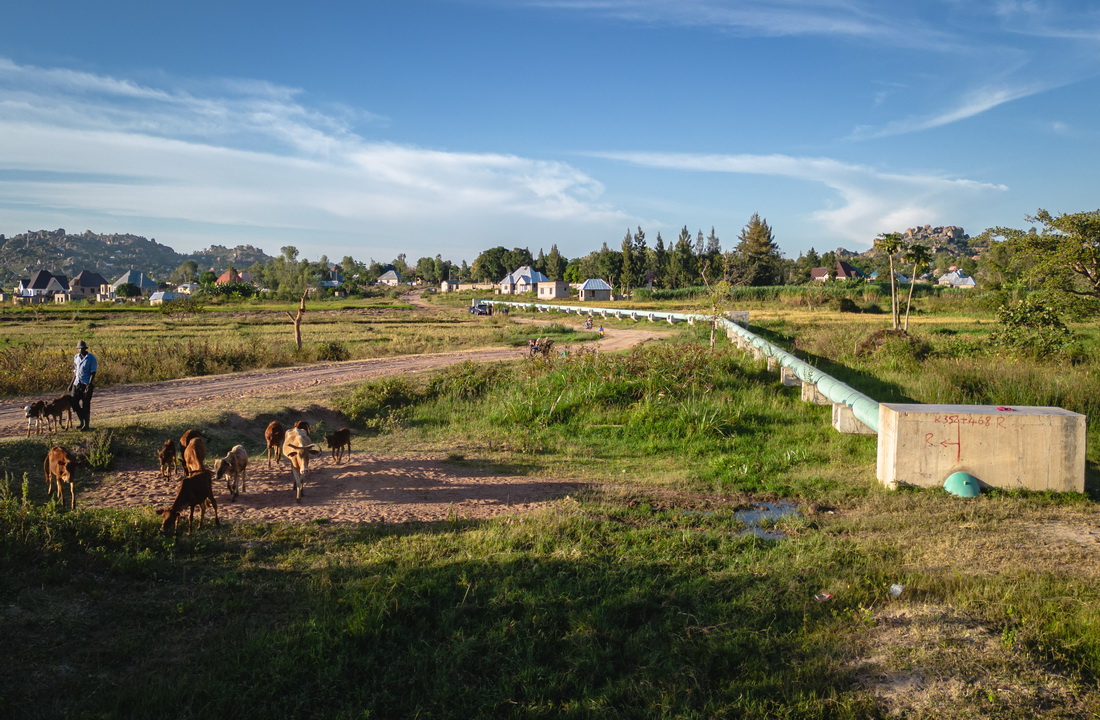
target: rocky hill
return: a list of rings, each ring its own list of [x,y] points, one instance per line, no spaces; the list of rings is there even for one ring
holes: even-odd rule
[[[110,280],[131,269],[143,271],[156,280],[164,280],[186,260],[194,260],[201,270],[213,268],[220,273],[229,265],[242,270],[256,262],[265,262],[273,259],[261,250],[249,245],[228,248],[216,245],[194,254],[182,254],[151,239],[129,234],[99,234],[88,231],[78,235],[68,234],[64,229],[33,231],[10,237],[0,234],[0,286],[7,287],[41,269],[71,277],[85,269],[94,270]]]

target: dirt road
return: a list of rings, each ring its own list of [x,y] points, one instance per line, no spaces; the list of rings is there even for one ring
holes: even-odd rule
[[[525,353],[524,349],[509,347],[476,349],[444,353],[379,358],[190,378],[155,383],[99,388],[93,400],[93,426],[98,420],[132,414],[135,408],[156,412],[200,404],[206,401],[281,395],[319,386],[366,380],[391,375],[438,369],[468,361],[479,362],[521,359]],[[0,404],[0,437],[10,437],[27,432],[23,408],[30,401],[44,398],[37,396],[10,399]],[[632,328],[609,330],[606,338],[596,344],[603,351],[620,350],[662,336],[659,332]]]

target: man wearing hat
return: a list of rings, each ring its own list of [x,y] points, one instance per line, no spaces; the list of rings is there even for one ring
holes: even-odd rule
[[[74,358],[74,377],[72,385],[72,395],[76,413],[80,422],[79,429],[83,431],[90,430],[90,401],[94,391],[94,381],[97,370],[97,361],[95,356],[89,352],[87,343],[82,339],[77,345],[78,352]]]

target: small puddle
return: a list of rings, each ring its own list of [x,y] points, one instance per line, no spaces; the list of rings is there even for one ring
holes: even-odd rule
[[[787,534],[771,527],[775,522],[784,518],[800,515],[796,503],[781,501],[779,502],[764,502],[754,503],[752,509],[737,511],[733,514],[733,519],[745,525],[739,534],[750,534],[761,539],[781,539],[787,537]],[[686,511],[686,514],[693,514],[711,516],[716,514],[712,511]]]
[[[756,503],[754,509],[741,510],[734,513],[734,519],[745,524],[744,534],[751,534],[762,539],[781,539],[786,537],[786,533],[769,527],[764,527],[765,522],[769,525],[783,518],[800,515],[796,504],[789,502],[764,502]]]

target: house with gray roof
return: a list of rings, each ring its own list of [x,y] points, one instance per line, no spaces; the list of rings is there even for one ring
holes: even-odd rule
[[[112,292],[117,292],[118,287],[126,283],[130,283],[137,287],[143,295],[150,295],[158,290],[158,284],[142,272],[129,270],[111,284],[111,288]]]
[[[533,269],[529,266],[522,266],[511,273],[498,283],[500,294],[514,294],[534,291],[540,282],[549,282],[549,278],[541,272]]]
[[[590,278],[583,283],[579,289],[579,299],[582,301],[610,301],[612,294],[612,288],[608,283],[601,279],[597,278]]]
[[[962,269],[953,269],[953,270],[939,277],[937,281],[939,285],[948,287],[970,289],[976,287],[976,282],[973,277],[969,276]]]
[[[109,285],[108,281],[101,275],[97,272],[85,269],[76,275],[70,283],[70,294],[73,299],[90,298],[95,299]]]

